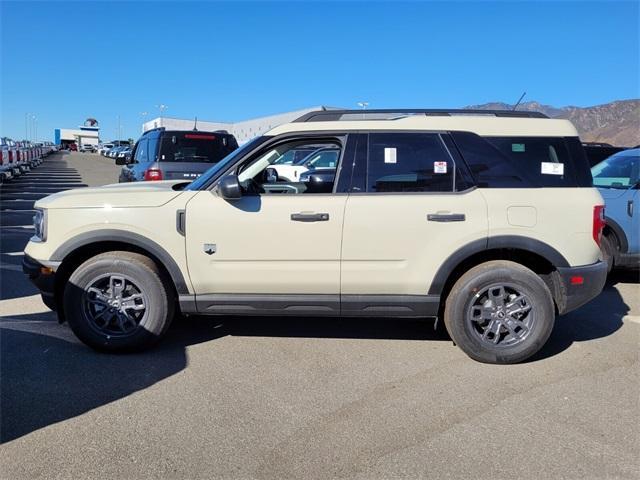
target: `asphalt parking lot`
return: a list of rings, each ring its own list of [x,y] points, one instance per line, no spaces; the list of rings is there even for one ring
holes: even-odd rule
[[[548,344],[531,362],[512,366],[481,365],[467,358],[447,337],[425,321],[294,319],[220,319],[194,318],[174,322],[167,339],[152,351],[133,355],[99,355],[78,342],[65,324],[60,326],[20,270],[21,252],[29,237],[33,201],[55,191],[116,182],[119,167],[97,154],[55,154],[28,175],[0,187],[0,319],[1,426],[0,471],[1,478],[274,478],[348,478],[371,479],[412,478],[594,478],[640,478],[640,288],[637,271],[614,274],[600,298],[559,320]]]

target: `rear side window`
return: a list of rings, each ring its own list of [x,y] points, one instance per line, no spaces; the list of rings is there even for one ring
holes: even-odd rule
[[[453,192],[454,165],[438,134],[422,133],[369,133],[368,154],[367,191],[379,193],[398,192]]]
[[[586,158],[578,139],[559,137],[481,137],[471,132],[451,132],[451,136],[474,177],[478,187],[494,188],[562,187],[591,186],[591,176]]]
[[[229,135],[220,135],[215,133],[199,132],[168,132],[162,135],[158,161],[179,162],[195,162],[216,163],[236,149],[238,145],[234,137]]]
[[[577,185],[574,168],[563,137],[486,137],[487,141],[493,145],[502,153],[537,186],[544,187],[573,187]]]

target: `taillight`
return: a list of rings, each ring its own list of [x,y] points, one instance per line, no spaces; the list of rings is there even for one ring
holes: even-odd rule
[[[10,164],[12,161],[13,163],[13,151],[11,150],[9,150],[8,154],[9,154],[8,156]]]
[[[154,168],[150,168],[145,171],[144,176],[144,180],[147,181],[154,181],[161,180],[163,179],[162,172],[161,170]]]
[[[605,209],[604,205],[595,205],[593,212],[593,238],[599,247],[601,243],[602,234],[606,223],[605,220]]]

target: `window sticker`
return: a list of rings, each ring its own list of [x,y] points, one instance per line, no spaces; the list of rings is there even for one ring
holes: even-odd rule
[[[384,151],[384,162],[388,164],[396,164],[397,162],[397,149],[395,148],[385,148]]]
[[[525,152],[525,144],[519,143],[516,143],[512,144],[512,152]]]
[[[433,164],[433,169],[435,174],[446,174],[447,172],[447,162],[445,161],[435,161]]]
[[[545,162],[541,162],[541,174],[554,175],[564,175],[564,163]]]

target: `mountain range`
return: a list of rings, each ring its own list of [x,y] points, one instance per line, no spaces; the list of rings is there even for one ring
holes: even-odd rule
[[[518,105],[517,110],[536,111],[543,113],[552,118],[561,118],[570,120],[577,129],[583,142],[590,142],[607,143],[615,146],[628,147],[640,145],[640,99],[630,99],[610,102],[605,104],[588,107],[578,107],[574,106],[556,107],[533,101],[523,102]],[[494,109],[499,110],[503,109],[512,110],[514,106],[503,102],[492,102],[479,105],[473,105],[465,107],[471,109],[490,110]]]

